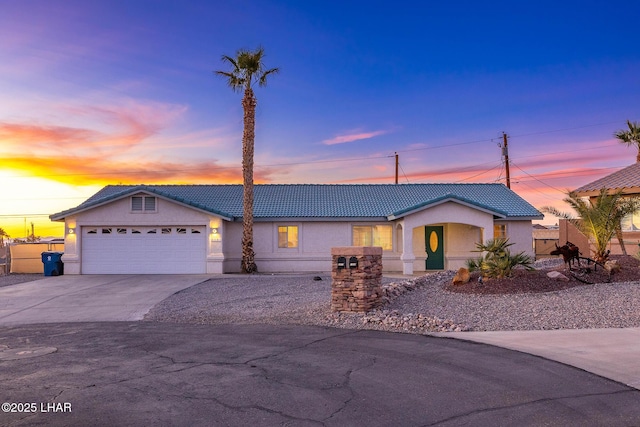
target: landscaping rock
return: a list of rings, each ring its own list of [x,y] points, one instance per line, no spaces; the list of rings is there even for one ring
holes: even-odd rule
[[[462,285],[468,283],[470,279],[470,275],[469,270],[463,267],[462,267],[458,269],[458,270],[452,281],[453,285]]]
[[[553,279],[555,279],[561,281],[568,282],[570,279],[568,277],[561,273],[557,271],[551,271],[547,273],[547,276]]]
[[[604,265],[605,269],[611,273],[612,274],[619,272],[621,269],[620,265],[618,264],[617,260],[607,260]]]

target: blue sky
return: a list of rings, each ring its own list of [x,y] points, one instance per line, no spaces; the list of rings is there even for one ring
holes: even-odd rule
[[[241,183],[240,165],[242,124],[241,95],[233,92],[212,71],[225,68],[221,55],[234,55],[239,48],[265,47],[265,65],[282,69],[265,87],[257,89],[256,176],[260,183],[392,183],[395,151],[400,154],[400,182],[494,182],[505,179],[498,145],[505,131],[509,136],[512,188],[535,206],[554,205],[564,209],[563,193],[635,162],[636,150],[616,142],[612,133],[625,127],[626,119],[640,120],[640,57],[637,52],[639,35],[631,20],[640,14],[639,1],[588,2],[276,1],[95,1],[27,0],[5,2],[0,20],[0,178],[7,190],[0,206],[0,225],[19,238],[28,222],[36,222],[36,235],[60,234],[61,226],[50,223],[45,216],[74,206],[108,183]]]

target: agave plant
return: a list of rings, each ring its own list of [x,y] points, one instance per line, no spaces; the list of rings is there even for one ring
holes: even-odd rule
[[[524,252],[512,254],[509,249],[515,243],[510,243],[508,239],[504,238],[489,239],[486,243],[476,243],[477,252],[485,254],[477,259],[470,259],[466,261],[466,265],[470,272],[479,271],[484,277],[493,278],[501,278],[510,277],[514,268],[520,266],[528,270],[532,270],[533,258]]]

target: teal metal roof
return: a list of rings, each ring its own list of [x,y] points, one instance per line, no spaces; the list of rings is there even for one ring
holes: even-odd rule
[[[542,219],[543,215],[526,201],[502,184],[359,184],[355,185],[293,184],[254,185],[254,216],[255,220],[275,218],[350,218],[393,219],[450,200],[493,213],[496,217],[516,219]],[[66,216],[98,206],[138,192],[144,191],[233,220],[242,218],[242,185],[111,185],[104,188],[77,207],[52,215],[52,220],[62,220]]]

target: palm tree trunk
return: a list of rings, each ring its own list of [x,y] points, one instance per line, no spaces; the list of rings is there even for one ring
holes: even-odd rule
[[[616,230],[616,236],[618,240],[619,244],[621,248],[622,254],[626,256],[627,254],[626,249],[624,243],[622,231],[621,227],[617,227]]]
[[[243,226],[242,249],[242,258],[241,271],[248,274],[257,272],[257,266],[255,263],[255,255],[253,247],[253,171],[254,150],[255,128],[255,111],[257,102],[251,88],[246,88],[242,102],[244,113],[243,150],[242,166],[243,164]]]

